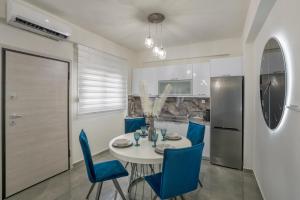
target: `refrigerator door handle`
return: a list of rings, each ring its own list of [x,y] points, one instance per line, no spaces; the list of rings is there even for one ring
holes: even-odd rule
[[[214,129],[219,129],[231,131],[241,131],[239,129],[235,128],[230,128],[224,127],[214,126]]]

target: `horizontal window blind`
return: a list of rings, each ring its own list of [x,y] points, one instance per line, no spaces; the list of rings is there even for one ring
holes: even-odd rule
[[[91,113],[108,111],[119,110],[125,109],[127,100],[126,98],[127,94],[127,74],[128,76],[127,67],[128,69],[126,60],[107,54],[85,46],[81,45],[77,45],[78,63],[78,110],[79,114]]]

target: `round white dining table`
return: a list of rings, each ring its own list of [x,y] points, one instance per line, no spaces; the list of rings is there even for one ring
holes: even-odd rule
[[[121,135],[112,139],[109,144],[109,148],[112,155],[120,160],[131,163],[142,164],[161,164],[163,161],[163,155],[156,153],[154,147],[152,147],[153,143],[154,142],[148,141],[148,137],[142,138],[142,136],[139,140],[139,142],[140,146],[135,146],[135,142],[134,138],[133,133],[129,133],[127,134]],[[160,144],[164,143],[169,144],[175,147],[175,148],[179,148],[190,147],[191,143],[187,138],[182,136],[182,140],[170,140],[162,141],[162,137],[160,133],[157,141],[157,145]],[[115,140],[117,140],[118,139],[128,139],[132,141],[133,145],[129,147],[125,148],[117,148],[112,145]]]
[[[139,142],[140,146],[135,146],[134,133],[130,133],[121,135],[112,139],[109,144],[110,153],[119,160],[127,162],[126,168],[129,162],[131,166],[131,172],[130,176],[128,189],[129,199],[136,199],[136,196],[132,197],[132,190],[133,186],[138,184],[139,182],[144,181],[144,176],[149,175],[148,172],[147,167],[151,168],[149,169],[150,173],[153,174],[155,173],[154,165],[159,165],[159,169],[161,170],[161,165],[163,162],[163,155],[155,152],[155,148],[153,146],[153,142],[149,141],[147,137],[140,137]],[[170,140],[162,141],[162,137],[160,133],[157,141],[157,145],[163,143],[172,145],[175,148],[183,148],[191,146],[191,143],[187,138],[182,136],[181,140]],[[113,146],[114,141],[118,139],[129,139],[134,143],[130,147],[122,148],[117,148]],[[139,171],[138,166],[141,166]],[[136,195],[136,192],[133,194]]]

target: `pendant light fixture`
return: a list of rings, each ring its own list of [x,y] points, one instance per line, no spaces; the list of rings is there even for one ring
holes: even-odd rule
[[[149,22],[148,31],[148,35],[145,40],[145,44],[146,48],[152,48],[154,44],[154,41],[152,37],[151,36],[150,28],[150,24]]]
[[[162,60],[166,59],[166,51],[163,47],[162,38],[163,35],[162,30],[162,22],[164,21],[165,17],[163,14],[159,13],[153,13],[148,16],[149,27],[148,31],[148,35],[145,40],[145,46],[148,48],[152,48],[152,54]],[[155,24],[155,38],[152,38],[151,35],[150,24]],[[157,27],[159,23],[160,25],[160,34],[158,34]],[[160,41],[160,45],[159,43]]]
[[[159,25],[161,25],[160,34],[160,40],[161,38],[160,44],[161,42],[160,48],[158,53],[158,57],[162,60],[166,59],[166,51],[163,47],[162,40],[163,35],[162,32],[163,34],[162,27],[162,23]]]

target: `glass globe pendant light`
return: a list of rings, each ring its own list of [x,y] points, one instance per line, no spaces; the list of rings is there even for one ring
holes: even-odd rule
[[[150,27],[150,23],[149,25],[148,35],[145,39],[145,43],[144,43],[147,49],[148,48],[152,48],[154,44],[154,41],[152,37],[151,36]]]
[[[161,25],[161,31],[160,35],[161,43],[161,47],[160,47],[158,55],[159,59],[163,60],[166,59],[166,51],[163,47],[162,40],[163,35],[162,32],[162,23]]]
[[[154,46],[152,50],[153,55],[155,56],[159,56],[159,53],[160,49],[157,44],[154,44]],[[156,23],[155,30],[155,35],[157,38],[157,25]]]
[[[152,48],[154,44],[154,43],[153,39],[149,36],[147,38],[146,36],[145,43],[146,48]]]
[[[159,56],[160,52],[160,48],[159,47],[155,45],[152,50],[152,52],[154,55],[155,56]]]
[[[159,51],[158,57],[160,57],[158,58],[162,60],[166,59],[166,51],[162,46]]]

